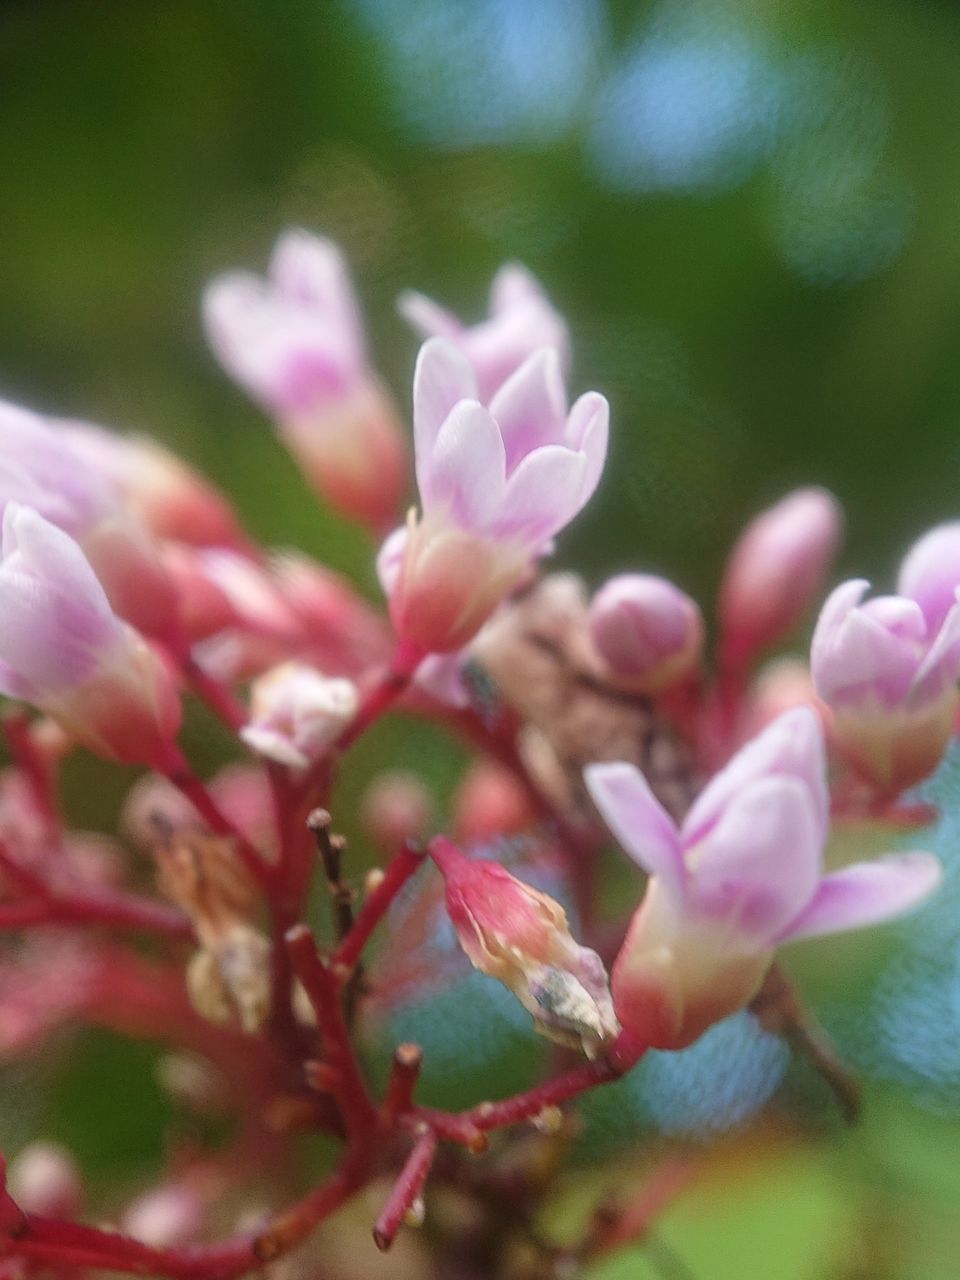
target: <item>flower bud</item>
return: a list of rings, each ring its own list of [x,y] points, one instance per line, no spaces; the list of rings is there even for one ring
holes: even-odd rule
[[[862,926],[897,914],[925,898],[940,881],[940,863],[928,854],[904,854],[822,875],[822,852],[829,830],[825,751],[821,726],[812,709],[800,708],[787,712],[743,748],[707,785],[679,827],[654,796],[641,772],[628,763],[595,764],[586,769],[586,786],[621,845],[650,876],[645,896],[632,920],[612,972],[613,1005],[628,1037],[640,1048],[680,1049],[693,1042],[712,1024],[746,1006],[758,991],[778,945],[788,940]]]
[[[537,1031],[556,1042],[580,1049],[591,1058],[619,1033],[602,962],[595,952],[578,945],[571,935],[563,908],[553,899],[518,880],[496,862],[469,858],[447,840],[440,836],[431,843],[429,853],[444,876],[447,910],[463,949],[475,967],[505,984],[533,1016]]]
[[[829,713],[816,694],[808,663],[795,656],[785,655],[767,663],[759,669],[748,690],[739,727],[739,735],[742,740],[755,736],[785,712],[801,706],[811,706],[823,718],[829,718]]]
[[[59,427],[70,442],[87,460],[116,485],[124,507],[157,538],[198,546],[222,546],[242,551],[249,549],[249,544],[226,497],[182,459],[147,435],[122,435],[87,423],[61,422]]]
[[[834,496],[821,488],[798,489],[753,519],[738,539],[729,558],[720,591],[718,610],[724,660],[734,668],[746,666],[762,651],[789,637],[818,595],[842,534],[842,513]]]
[[[512,771],[493,761],[481,759],[472,763],[456,792],[453,803],[455,817],[454,826],[458,839],[464,844],[474,844],[513,834],[528,828],[537,819],[529,794]]]
[[[369,368],[361,317],[342,255],[334,244],[301,231],[289,231],[277,241],[266,281],[246,273],[233,273],[211,282],[205,294],[204,311],[208,339],[221,364],[276,420],[282,438],[313,487],[346,514],[381,530],[395,518],[407,481],[407,447],[394,405]]]
[[[938,631],[955,603],[960,582],[960,520],[937,525],[917,541],[903,560],[897,582],[897,594],[914,600],[922,610],[930,635]]]
[[[557,350],[562,368],[567,371],[570,361],[570,341],[566,322],[552,305],[536,279],[519,263],[507,263],[497,273],[492,284],[488,319],[468,328],[454,315],[421,294],[409,290],[398,299],[398,309],[411,326],[422,338],[439,337],[451,342],[466,356],[474,369],[482,398],[488,401],[533,352],[545,346]]]
[[[355,715],[358,707],[358,694],[353,682],[340,678],[330,678],[303,663],[289,662],[272,669],[252,683],[251,720],[239,733],[242,738],[257,754],[299,770],[305,769],[331,747]]]
[[[202,1205],[197,1194],[186,1186],[172,1183],[149,1189],[130,1204],[122,1218],[122,1228],[125,1234],[144,1244],[158,1249],[186,1244],[197,1237],[202,1227]]]
[[[884,795],[894,796],[927,776],[938,766],[950,737],[960,701],[956,686],[960,670],[960,604],[955,602],[937,631],[931,631],[917,602],[898,596],[879,597],[861,604],[869,583],[855,579],[836,588],[824,605],[814,633],[811,650],[811,670],[817,691],[833,712],[832,728],[838,744],[856,769]]]
[[[23,1211],[47,1217],[72,1218],[80,1212],[83,1196],[81,1177],[73,1156],[67,1148],[55,1142],[34,1141],[22,1149],[9,1165],[7,1176],[8,1190]]]
[[[57,720],[75,739],[106,758],[128,763],[144,763],[163,771],[178,759],[175,740],[180,721],[180,705],[171,675],[163,660],[134,630],[115,615],[88,561],[73,539],[32,510],[9,503],[4,514],[0,574],[0,687],[7,695],[32,703]]]
[[[407,841],[422,837],[428,826],[433,812],[433,803],[427,788],[417,774],[403,770],[390,770],[378,775],[365,791],[361,808],[361,819],[365,830],[376,845],[390,856]]]
[[[665,578],[644,574],[624,574],[610,579],[593,598],[589,611],[589,626],[593,642],[615,680],[643,693],[657,693],[691,674],[699,666],[704,640],[703,619],[696,603]]]

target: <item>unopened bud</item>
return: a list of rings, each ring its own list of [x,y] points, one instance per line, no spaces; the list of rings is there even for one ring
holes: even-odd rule
[[[822,488],[806,488],[795,491],[751,520],[732,549],[721,586],[718,607],[725,661],[735,668],[748,665],[760,652],[786,639],[794,631],[818,596],[842,535],[842,512],[834,496]]]
[[[80,1174],[73,1156],[68,1149],[56,1142],[36,1141],[24,1147],[10,1163],[7,1173],[7,1186],[10,1193],[23,1211],[47,1217],[72,1218],[80,1212],[82,1198],[82,1186]]]
[[[407,841],[422,837],[430,821],[433,809],[432,799],[422,780],[414,773],[403,770],[391,770],[380,774],[368,787],[362,800],[361,819],[367,833],[373,842],[386,852],[392,854]]]
[[[897,582],[897,594],[913,600],[919,605],[931,634],[939,629],[955,603],[957,590],[960,586],[960,520],[937,525],[917,541],[903,560]]]
[[[526,829],[536,817],[529,794],[511,771],[493,761],[477,760],[470,767],[457,789],[453,803],[455,817],[454,826],[458,839],[466,844],[479,844],[499,836],[509,835]]]
[[[171,1184],[151,1189],[136,1199],[128,1208],[122,1220],[123,1231],[140,1242],[156,1248],[168,1247],[188,1243],[198,1235],[202,1226],[202,1211],[199,1197],[187,1187]]]
[[[596,953],[579,945],[570,934],[565,912],[557,901],[517,879],[498,863],[470,858],[441,836],[430,844],[430,854],[444,876],[447,910],[462,947],[474,966],[508,986],[533,1017],[537,1031],[559,1043],[580,1049],[591,1058],[619,1032],[603,966]]]
[[[699,608],[692,599],[666,579],[648,574],[624,574],[610,579],[594,597],[589,610],[589,623],[592,640],[613,678],[641,692],[656,693],[675,684],[693,671],[699,663],[704,641],[704,624]]]

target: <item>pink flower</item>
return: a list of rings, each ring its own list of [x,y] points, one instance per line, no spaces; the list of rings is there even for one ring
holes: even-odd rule
[[[0,692],[35,705],[61,723],[75,739],[106,758],[167,769],[176,758],[175,736],[180,722],[180,704],[167,666],[141,636],[116,616],[90,564],[72,538],[31,509],[8,503],[4,512],[0,572]]]
[[[676,683],[696,669],[700,661],[704,640],[704,624],[699,608],[693,600],[668,580],[649,574],[623,574],[608,580],[592,599],[588,615],[591,638],[614,678],[644,692],[658,692]]]
[[[585,771],[589,792],[620,843],[651,877],[646,894],[632,921],[612,973],[613,1002],[626,1031],[639,1045],[671,1049],[688,1045],[716,1021],[746,1005],[758,990],[777,946],[786,941],[863,926],[900,913],[925,898],[940,881],[939,862],[925,853],[902,854],[823,875],[822,852],[830,830],[823,735],[816,714],[804,707],[786,713],[742,749],[707,785],[679,828],[654,796],[642,774],[628,763],[594,764]]]
[[[821,488],[806,488],[795,491],[754,518],[741,535],[731,553],[721,586],[718,608],[724,658],[730,666],[743,667],[764,650],[788,638],[818,596],[842,533],[842,511],[833,495]]]
[[[475,967],[505,984],[532,1015],[538,1032],[558,1042],[580,1048],[591,1058],[619,1033],[602,962],[595,952],[578,944],[570,933],[565,912],[557,901],[516,878],[497,862],[469,858],[447,839],[439,836],[430,843],[429,854],[444,876],[447,911],[463,949]]]
[[[145,528],[128,514],[126,501],[111,465],[105,465],[103,444],[96,456],[86,445],[93,432],[106,436],[100,429],[44,418],[28,410],[0,402],[0,512],[9,502],[27,505],[77,540],[104,587],[114,609],[140,630],[176,647],[180,639],[175,591],[160,562],[157,549]]]
[[[918,602],[899,596],[878,597],[861,605],[870,583],[853,579],[836,588],[823,606],[812,640],[811,669],[817,692],[833,711],[833,727],[839,745],[858,769],[884,793],[896,794],[929,774],[937,767],[950,736],[960,701],[956,686],[960,668],[960,605],[955,601],[938,630],[931,630]]]
[[[416,465],[422,508],[420,521],[411,518],[405,533],[388,540],[381,557],[381,574],[389,584],[391,616],[399,636],[426,651],[449,651],[463,646],[529,570],[534,560],[550,549],[552,537],[580,511],[596,488],[607,453],[608,405],[603,397],[591,391],[580,397],[569,411],[557,353],[547,348],[531,355],[485,407],[480,401],[476,380],[467,359],[450,343],[431,338],[420,351],[414,381],[414,413]]]
[[[340,678],[330,678],[303,663],[288,662],[271,670],[254,682],[252,689],[252,716],[249,724],[239,732],[249,747],[260,755],[297,769],[305,769],[333,744],[356,713],[358,704],[357,690],[351,681]]]
[[[471,327],[466,326],[454,315],[423,295],[412,291],[402,294],[398,302],[400,312],[422,338],[440,337],[457,346],[469,360],[476,376],[481,400],[487,402],[532,353],[543,347],[553,347],[557,352],[562,370],[567,372],[570,361],[570,341],[566,322],[554,308],[534,276],[518,263],[507,263],[497,273],[491,286],[489,318]]]
[[[283,439],[311,484],[327,499],[347,514],[380,527],[394,518],[407,483],[407,446],[391,400],[369,367],[362,320],[342,254],[333,243],[294,229],[282,235],[275,246],[266,280],[246,272],[234,272],[212,280],[204,295],[204,316],[209,343],[226,371],[275,419]]]
[[[897,594],[914,600],[919,605],[931,634],[938,630],[955,604],[957,590],[960,586],[960,520],[937,525],[915,543],[902,562],[897,582]]]

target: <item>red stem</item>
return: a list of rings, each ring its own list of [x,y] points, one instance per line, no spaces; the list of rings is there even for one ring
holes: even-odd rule
[[[388,665],[376,675],[364,693],[356,715],[346,727],[335,745],[335,751],[343,753],[360,737],[387,711],[406,688],[425,656],[421,650],[407,642],[400,640]]]
[[[423,1061],[423,1052],[419,1045],[411,1043],[402,1043],[394,1051],[391,1073],[381,1110],[383,1121],[388,1128],[393,1128],[400,1116],[412,1109],[414,1093]]]
[[[309,929],[303,924],[292,927],[286,934],[287,949],[294,971],[304,987],[314,1010],[327,1059],[337,1074],[336,1094],[349,1134],[355,1138],[369,1135],[376,1123],[376,1112],[361,1074],[343,1011],[340,985],[328,963],[319,953]]]
[[[367,897],[349,933],[333,954],[332,963],[335,969],[351,972],[359,960],[362,951],[372,933],[401,889],[423,863],[423,854],[407,844],[388,864],[381,882]]]
[[[428,1128],[417,1140],[374,1226],[373,1237],[378,1249],[385,1251],[389,1249],[406,1217],[413,1207],[421,1192],[435,1157],[437,1146],[437,1134]]]
[[[112,891],[98,891],[69,897],[49,896],[35,900],[0,905],[0,929],[18,929],[41,925],[92,925],[154,932],[173,938],[187,940],[194,936],[190,922],[184,914],[174,908],[129,894]]]
[[[249,720],[247,709],[243,705],[234,695],[227,685],[211,676],[187,653],[179,657],[179,664],[186,680],[193,691],[233,733],[237,733]]]
[[[178,766],[167,771],[168,780],[179,789],[213,831],[231,840],[246,868],[257,883],[267,892],[271,887],[272,871],[252,844],[230,821],[223,813],[201,779],[190,768],[185,759],[181,759]]]

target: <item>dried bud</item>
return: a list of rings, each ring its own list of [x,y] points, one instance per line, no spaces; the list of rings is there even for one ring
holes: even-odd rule
[[[579,945],[571,935],[564,910],[555,900],[517,879],[496,862],[470,859],[445,838],[439,837],[430,844],[430,854],[444,876],[447,910],[464,951],[476,968],[504,983],[533,1016],[537,1031],[556,1042],[578,1048],[591,1058],[619,1032],[604,969],[598,954]]]
[[[249,925],[237,924],[227,930],[211,945],[195,953],[188,965],[186,976],[188,992],[196,1011],[213,1023],[222,1025],[237,1019],[245,1032],[255,1034],[263,1028],[269,1015],[271,984],[271,944],[261,932]]]
[[[253,882],[227,839],[182,831],[171,842],[155,849],[160,887],[164,894],[185,911],[192,921],[198,937],[204,946],[213,946],[236,922],[248,920],[255,911],[257,898]]]

